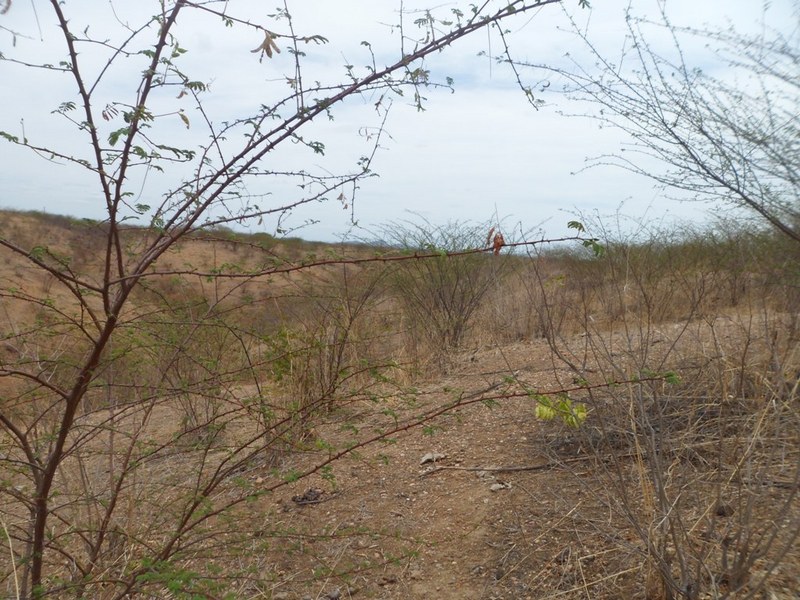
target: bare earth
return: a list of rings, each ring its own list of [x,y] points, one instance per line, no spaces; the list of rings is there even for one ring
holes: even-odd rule
[[[238,514],[233,526],[249,535],[250,552],[230,570],[239,573],[255,565],[258,570],[250,589],[242,589],[241,597],[278,600],[401,599],[662,599],[669,596],[655,588],[642,537],[609,500],[607,455],[614,454],[621,481],[643,481],[630,446],[598,446],[593,453],[585,444],[596,427],[591,411],[580,435],[559,421],[538,421],[535,401],[527,396],[499,400],[491,407],[478,400],[518,392],[524,387],[544,392],[579,386],[575,373],[558,364],[545,340],[536,339],[509,344],[488,342],[457,357],[448,373],[419,384],[419,403],[412,408],[393,406],[401,420],[464,397],[474,401],[425,424],[392,436],[391,443],[378,442],[334,462],[331,474],[321,471],[259,497]],[[644,343],[649,355],[670,354],[680,367],[725,370],[730,363],[719,358],[727,343],[732,349],[729,359],[741,355],[735,318],[716,317],[713,341],[708,333],[708,321],[651,325]],[[800,548],[796,539],[779,566],[767,574],[757,560],[750,572],[769,577],[769,583],[752,598],[767,600],[800,599]],[[387,424],[379,408],[353,405],[331,413],[328,424],[318,425],[310,436],[342,448],[349,438],[342,430],[343,423],[353,423],[363,430]],[[267,489],[292,468],[300,473],[319,464],[326,451],[310,444],[308,452],[285,453],[277,463],[253,465],[244,475],[252,488]],[[797,432],[787,432],[784,464],[768,464],[770,477],[756,490],[765,516],[786,492],[798,460]],[[718,545],[734,522],[728,509],[719,511],[713,500],[700,495],[701,505],[687,507],[693,523],[707,523],[709,538],[693,534],[691,539]],[[710,463],[705,450],[715,438],[698,426],[687,450],[687,461],[698,460],[696,489],[709,483],[709,473],[738,470]],[[600,333],[602,349],[622,373],[636,372],[635,365],[626,363],[636,350],[636,336],[613,340],[624,332]],[[25,263],[4,265],[7,280],[25,282],[32,297],[53,296],[58,303],[64,300],[42,275],[32,279]],[[169,255],[173,263],[214,264],[238,260],[234,251],[221,249],[212,262],[206,255]],[[696,394],[710,411],[723,403],[717,389],[699,389]],[[6,316],[11,322],[24,321],[31,306],[8,304]],[[7,220],[6,227],[32,228],[25,216]],[[169,437],[178,422],[155,419]],[[629,489],[633,513],[644,487]],[[567,347],[582,348],[581,335],[566,338]],[[785,410],[796,411],[797,384]],[[595,372],[600,383],[613,379],[600,369]],[[759,524],[759,505],[747,522]],[[189,471],[193,463],[168,465]],[[624,439],[626,424],[623,419],[618,431]],[[754,489],[750,482],[744,482],[744,494]],[[742,419],[758,415],[758,405]],[[755,347],[759,333],[747,340]]]
[[[338,490],[325,502],[301,505],[291,499],[310,487],[330,491],[327,481],[302,481],[292,489],[279,494],[280,515],[290,524],[296,520],[305,525],[323,522],[331,529],[363,526],[410,540],[415,555],[356,576],[347,585],[339,581],[310,585],[305,593],[286,597],[324,597],[338,588],[342,594],[370,598],[542,598],[544,581],[551,581],[554,570],[566,574],[575,566],[558,555],[570,546],[560,545],[552,530],[563,519],[581,491],[571,474],[555,469],[536,471],[496,471],[491,469],[544,465],[549,460],[536,450],[547,435],[548,424],[537,423],[529,400],[517,400],[492,408],[477,404],[440,419],[441,429],[429,436],[417,429],[399,437],[396,444],[373,450],[388,456],[388,461],[346,459],[336,470]],[[396,544],[388,540],[355,537],[327,550],[334,562],[338,553],[353,553],[366,559],[385,561]],[[490,375],[456,375],[431,387],[443,389],[457,385],[468,393],[485,388],[505,365],[499,354],[494,362],[482,356],[481,365]],[[513,353],[520,362],[535,357],[536,346],[521,346]],[[445,457],[421,466],[422,458],[431,452]]]
[[[603,504],[599,480],[591,476],[598,463],[584,452],[563,424],[536,421],[531,399],[507,400],[492,408],[477,403],[441,418],[433,436],[416,429],[397,437],[397,443],[369,449],[358,460],[347,458],[335,466],[336,488],[321,478],[306,479],[277,492],[264,505],[264,523],[298,531],[324,530],[343,534],[333,541],[307,540],[263,567],[274,570],[279,579],[272,590],[253,590],[255,597],[314,599],[358,598],[435,599],[647,598],[647,575],[641,542],[621,518]],[[570,374],[554,369],[546,342],[540,340],[487,350],[468,356],[445,380],[428,384],[426,391],[439,390],[442,402],[456,388],[466,394],[482,392],[502,382],[503,373],[516,372],[519,379],[540,390],[559,389]],[[762,598],[781,600],[799,597],[794,590],[800,589],[800,552],[796,546],[792,572],[776,573]],[[321,567],[333,572],[352,561],[369,563],[369,569],[345,577],[311,578]],[[445,456],[434,462],[419,464],[429,452]],[[315,493],[323,493],[312,502],[306,502]],[[276,543],[283,553],[286,548],[284,541]]]

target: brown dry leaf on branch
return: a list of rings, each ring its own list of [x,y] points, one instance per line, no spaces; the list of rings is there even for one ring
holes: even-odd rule
[[[493,241],[493,253],[495,256],[499,255],[501,248],[505,245],[505,241],[502,233],[498,231],[494,236]]]
[[[268,31],[265,31],[265,38],[261,45],[251,51],[252,53],[261,52],[260,61],[263,59],[263,54],[266,54],[268,58],[272,58],[273,52],[278,53],[282,52],[275,42],[275,35]]]

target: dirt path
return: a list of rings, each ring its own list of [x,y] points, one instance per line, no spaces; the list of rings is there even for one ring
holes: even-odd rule
[[[398,436],[393,444],[369,447],[358,457],[348,457],[335,464],[336,492],[325,492],[322,503],[304,504],[295,501],[311,489],[330,490],[330,483],[318,476],[302,480],[271,499],[275,509],[264,517],[298,531],[342,534],[309,542],[268,566],[280,574],[271,596],[276,600],[403,599],[482,600],[595,599],[599,600],[653,598],[643,542],[609,501],[599,470],[606,468],[598,458],[589,456],[568,427],[558,422],[537,421],[533,399],[505,400],[493,407],[475,403],[439,418],[427,435],[420,427]],[[553,368],[546,343],[539,341],[491,349],[468,358],[445,379],[424,386],[424,397],[434,405],[451,399],[455,389],[467,395],[503,383],[505,374],[514,373],[525,385],[545,391],[570,385],[573,374]],[[799,566],[772,578],[769,600],[791,600],[800,582]],[[428,453],[440,455],[434,463],[420,464]],[[623,452],[621,469],[636,468]],[[630,498],[635,502],[641,490],[631,489]],[[348,576],[319,575],[349,570]]]
[[[327,489],[323,480],[306,480],[281,493],[280,510],[299,527],[324,524],[326,530],[383,532],[386,537],[357,537],[327,550],[328,560],[347,555],[352,560],[387,563],[348,580],[310,583],[304,593],[296,585],[289,591],[276,590],[279,598],[331,598],[352,596],[366,598],[435,598],[459,600],[538,597],[523,585],[522,568],[542,553],[531,550],[529,541],[536,538],[535,530],[548,524],[549,511],[536,506],[536,502],[551,502],[555,489],[540,490],[535,473],[494,471],[501,466],[541,465],[548,459],[536,453],[534,439],[546,435],[544,426],[536,422],[530,399],[508,401],[491,408],[478,403],[437,419],[435,434],[427,435],[418,429],[402,435],[389,447],[372,448],[358,459],[346,458],[335,468],[338,491],[325,501],[306,505],[293,501],[310,489]],[[466,394],[498,384],[509,366],[538,380],[544,386],[547,364],[532,364],[531,357],[544,355],[526,344],[509,352],[487,352],[481,359],[482,373],[470,375],[469,364],[445,380],[425,389],[428,394],[439,390],[444,398],[456,383]],[[441,456],[434,462],[420,464],[424,456],[431,453]],[[549,487],[566,473],[554,478],[551,471],[544,480]],[[513,354],[516,365],[507,363]],[[393,559],[404,552],[412,555]],[[537,524],[529,521],[536,514]]]

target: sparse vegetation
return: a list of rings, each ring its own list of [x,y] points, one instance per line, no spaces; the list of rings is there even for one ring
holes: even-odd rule
[[[391,98],[406,95],[421,110],[426,87],[454,84],[434,81],[423,60],[467,35],[497,27],[508,64],[530,103],[537,105],[508,49],[506,24],[538,13],[558,0],[521,0],[431,11],[402,26],[398,55],[382,64],[367,41],[360,46],[366,66],[345,65],[341,78],[321,81],[306,76],[307,48],[329,43],[316,32],[300,32],[286,5],[269,16],[269,28],[225,2],[158,2],[155,16],[131,26],[114,13],[123,33],[116,39],[71,18],[71,4],[52,0],[47,23],[57,24],[63,53],[54,60],[0,53],[1,65],[69,78],[77,91],[49,113],[67,121],[83,144],[0,133],[6,147],[56,159],[91,176],[106,219],[97,222],[41,213],[5,213],[0,222],[0,593],[13,598],[305,598],[385,597],[502,598],[782,599],[800,590],[800,312],[795,155],[786,97],[768,107],[783,136],[777,152],[769,130],[753,133],[746,106],[730,115],[715,95],[694,95],[692,74],[680,63],[678,85],[656,93],[661,107],[680,95],[693,102],[671,106],[668,131],[638,140],[657,155],[683,128],[683,116],[715,115],[717,128],[741,143],[698,154],[684,137],[673,159],[695,192],[709,182],[764,218],[769,231],[723,224],[711,229],[613,231],[597,220],[568,222],[560,245],[460,222],[389,225],[380,246],[317,244],[290,237],[284,218],[299,206],[333,198],[348,206],[372,168]],[[252,60],[270,60],[285,47],[292,66],[280,93],[242,115],[213,114],[209,84],[186,72],[178,25],[191,15],[263,38]],[[313,119],[334,118],[340,103],[365,95],[381,123],[350,171],[280,167],[271,159],[288,141],[317,161],[325,156],[325,143],[309,137]],[[732,181],[712,173],[746,160],[753,150],[760,178]],[[280,176],[299,195],[281,198],[257,186]],[[668,67],[632,28],[644,66]],[[239,231],[270,220],[276,235]],[[124,61],[140,61],[139,79],[128,81]],[[748,65],[772,47],[756,43]],[[706,80],[709,91],[731,92],[718,80]],[[168,122],[192,131],[174,140]],[[726,47],[738,38],[703,34]],[[780,69],[783,92],[797,87]],[[595,94],[618,91],[615,80]],[[647,122],[649,105],[633,112]]]
[[[47,543],[61,554],[86,557],[97,571],[148,594],[174,588],[182,593],[243,593],[273,585],[284,590],[325,542],[379,535],[378,547],[393,560],[411,561],[416,543],[365,526],[329,534],[309,522],[316,550],[293,548],[293,536],[268,506],[275,491],[312,477],[318,484],[298,488],[333,499],[343,489],[336,458],[354,452],[368,462],[398,459],[391,448],[367,453],[370,439],[391,439],[418,423],[434,438],[443,428],[457,432],[461,426],[443,421],[444,415],[527,399],[529,427],[542,431],[535,447],[555,468],[574,473],[589,499],[564,508],[575,527],[591,527],[606,557],[596,568],[612,569],[616,557],[640,568],[614,576],[615,587],[593,584],[595,597],[615,597],[611,589],[658,597],[746,597],[800,577],[797,560],[799,451],[797,402],[800,359],[794,269],[777,237],[724,227],[706,231],[645,231],[624,240],[593,222],[587,232],[604,250],[598,254],[577,241],[571,249],[494,257],[490,251],[459,264],[433,250],[428,259],[353,246],[354,254],[316,248],[341,262],[276,276],[216,280],[185,273],[152,279],[134,296],[118,334],[81,405],[59,480],[58,527]],[[477,394],[453,389],[442,396],[425,391],[426,382],[441,378],[439,364],[415,362],[405,323],[419,314],[396,298],[398,270],[426,259],[474,279],[498,258],[505,261],[502,273],[476,302],[476,316],[462,322],[462,346],[449,349],[450,370],[464,380],[484,370],[483,353],[495,347],[506,364],[491,378],[498,383]],[[24,317],[28,298],[42,292],[19,287],[13,264],[3,270],[4,371],[38,364],[51,387],[69,382],[85,345],[70,332],[78,303],[58,296]],[[246,234],[187,239],[163,260],[205,271],[234,255],[241,273],[260,263],[265,250]],[[24,493],[32,484],[23,459],[25,448],[4,439],[5,504],[2,513],[18,578],[25,568]],[[4,418],[23,424],[32,453],[48,448],[58,424],[44,396],[22,380],[4,380]],[[335,571],[316,566],[298,590],[333,577],[343,585],[364,570],[387,568],[345,553]],[[53,564],[51,589],[97,595],[104,586],[83,575],[77,579]],[[528,359],[515,346],[522,339],[549,349],[543,382],[528,368],[511,365]],[[260,579],[246,573],[283,551],[281,572]],[[67,250],[81,230],[43,222]],[[167,545],[183,541],[166,559],[154,559],[149,548]],[[522,582],[540,569],[522,560],[514,577]],[[8,214],[5,226],[14,230],[36,216]],[[431,292],[449,289],[450,279],[424,281]],[[14,570],[6,570],[4,586],[13,594]],[[101,264],[87,256],[85,277]],[[147,231],[128,231],[130,245]],[[91,496],[99,501],[87,514],[83,508]],[[602,525],[596,519],[604,509],[612,517]],[[569,533],[556,527],[552,543]],[[263,320],[266,308],[279,319]],[[264,543],[254,546],[253,530]]]
[[[720,231],[688,233],[648,232],[637,241],[621,243],[600,232],[606,252],[581,278],[575,264],[569,272],[578,277],[564,315],[543,311],[543,318],[552,318],[548,340],[551,350],[580,388],[572,394],[591,407],[587,425],[570,435],[582,451],[597,458],[592,479],[602,486],[597,500],[627,524],[613,523],[607,534],[626,527],[639,539],[648,598],[752,597],[768,589],[770,576],[783,561],[794,563],[800,525],[797,482],[800,475],[797,435],[785,436],[800,424],[792,404],[797,398],[798,342],[795,311],[783,312],[787,297],[798,298],[788,272],[780,273],[779,237],[727,229]],[[536,291],[546,297],[547,289],[543,280]],[[624,385],[604,386],[607,381],[627,381]],[[764,480],[784,482],[765,486]]]
[[[494,229],[488,224],[470,224],[454,222],[436,228],[429,223],[417,223],[393,223],[385,228],[381,243],[397,249],[413,259],[397,263],[390,276],[393,299],[401,309],[406,342],[418,366],[431,360],[434,366],[446,369],[453,352],[459,349],[492,288],[503,289],[506,283],[504,279],[513,261],[513,257],[474,252],[492,245],[486,234]]]

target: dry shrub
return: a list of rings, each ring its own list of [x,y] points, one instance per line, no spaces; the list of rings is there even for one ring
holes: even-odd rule
[[[396,359],[398,350],[391,320],[385,316],[387,299],[383,284],[388,272],[383,266],[361,266],[345,264],[335,268],[317,270],[311,277],[293,282],[293,306],[286,306],[284,315],[286,326],[266,338],[266,355],[271,380],[281,384],[307,432],[316,413],[326,413],[368,396],[401,374],[401,365]]]
[[[53,525],[47,547],[48,586],[57,594],[100,598],[129,589],[155,598],[174,585],[183,592],[214,598],[234,588],[252,595],[269,588],[270,569],[253,574],[273,544],[295,544],[270,512],[260,534],[241,530],[249,509],[267,490],[295,477],[296,450],[333,453],[358,443],[363,422],[390,430],[410,368],[465,347],[537,335],[548,339],[562,388],[583,388],[572,396],[592,408],[583,428],[561,426],[548,449],[556,460],[588,454],[596,458],[589,476],[577,478],[609,512],[607,523],[591,522],[618,549],[620,565],[637,557],[648,576],[650,598],[729,596],[791,588],[782,566],[797,560],[798,508],[798,316],[797,272],[789,251],[752,235],[736,246],[719,249],[710,235],[620,243],[605,239],[605,256],[569,252],[451,257],[317,267],[270,279],[247,273],[270,258],[244,240],[203,240],[201,251],[187,245],[167,258],[177,271],[198,258],[220,271],[215,278],[177,273],[144,280],[120,320],[82,402],[56,474],[58,500],[48,510]],[[0,442],[6,475],[0,515],[14,544],[15,561],[24,570],[35,482],[29,457],[47,455],[58,427],[59,389],[75,379],[75,370],[87,349],[92,297],[80,308],[69,308],[63,286],[49,285],[50,302],[30,302],[45,291],[42,278],[6,293],[4,365],[34,376],[4,380],[4,414],[25,426],[24,445],[7,434]],[[457,310],[462,322],[424,333],[431,313]],[[16,312],[10,301],[31,303],[36,310]],[[339,439],[324,437],[335,427]]]
[[[786,274],[774,282],[767,294],[757,292],[778,263],[750,261],[743,277],[741,257],[730,259],[731,249],[720,250],[713,236],[676,243],[662,243],[659,239],[631,244],[606,243],[607,253],[600,258],[565,257],[579,267],[567,271],[572,283],[555,289],[538,266],[534,300],[540,302],[540,315],[549,324],[543,332],[560,364],[567,367],[572,379],[561,383],[585,388],[572,396],[592,407],[587,423],[572,434],[579,450],[597,458],[588,488],[612,513],[622,517],[629,534],[639,539],[638,551],[647,567],[647,598],[751,597],[763,591],[792,589],[792,581],[781,577],[781,566],[798,561],[796,542],[800,533],[800,422],[797,414],[799,353],[796,314],[782,312],[788,299],[797,295]],[[755,256],[763,240],[749,238],[752,245],[743,256]],[[551,447],[555,459],[564,458],[563,450],[576,447],[557,445]],[[565,334],[577,327],[583,332],[576,337]]]
[[[508,242],[492,227],[486,224],[475,225],[452,222],[438,228],[426,222],[420,223],[405,222],[392,224],[384,229],[381,245],[393,247],[411,258],[395,264],[390,277],[393,297],[403,314],[403,324],[409,356],[413,357],[415,365],[424,371],[431,368],[448,370],[453,355],[470,335],[476,335],[473,326],[491,290],[503,288],[506,273],[514,262],[509,256],[501,255],[500,250]],[[484,254],[479,251],[491,244],[492,254]]]

